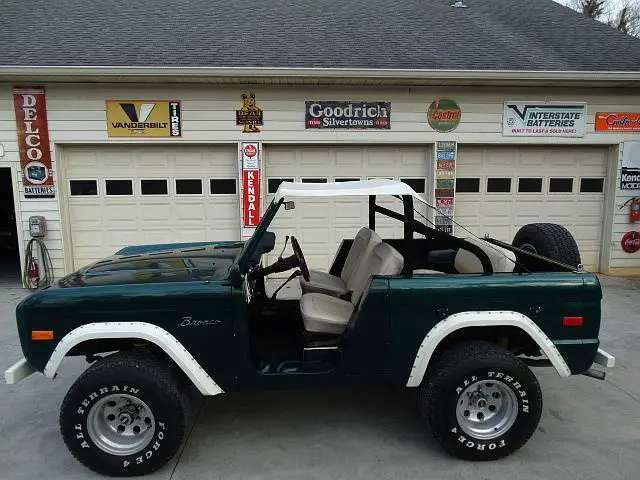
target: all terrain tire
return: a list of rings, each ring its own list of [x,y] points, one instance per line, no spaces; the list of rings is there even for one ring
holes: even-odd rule
[[[571,266],[576,267],[581,264],[581,259],[578,247],[574,238],[566,228],[558,224],[546,223],[535,223],[525,225],[517,232],[513,240],[512,245],[519,248],[536,253]],[[537,271],[554,270],[553,266],[546,265],[536,259],[526,255],[518,254],[516,259],[527,269],[531,271]]]
[[[476,341],[457,344],[445,351],[428,371],[419,396],[419,407],[435,438],[447,452],[458,458],[474,461],[486,461],[499,459],[513,453],[526,443],[537,428],[542,410],[542,393],[537,379],[526,365],[507,351],[489,342]]]
[[[76,459],[95,472],[111,476],[126,476],[143,475],[159,469],[176,453],[183,440],[188,416],[187,405],[178,386],[178,380],[166,362],[148,354],[132,352],[123,352],[114,354],[95,363],[82,374],[69,390],[61,406],[60,421],[61,433],[67,446]]]

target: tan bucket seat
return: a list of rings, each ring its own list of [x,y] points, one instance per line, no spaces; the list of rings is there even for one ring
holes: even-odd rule
[[[396,275],[401,273],[404,263],[403,257],[396,249],[385,243],[379,243],[374,248],[370,257],[362,269],[358,269],[352,281],[352,293],[350,301],[319,293],[308,293],[301,296],[300,307],[305,329],[309,332],[329,334],[342,334],[345,329],[354,310],[366,289],[368,289],[370,280],[373,275]]]
[[[339,277],[326,272],[315,270],[310,270],[310,279],[307,281],[300,277],[300,282],[303,293],[322,293],[338,297],[344,295],[353,290],[351,283],[356,276],[358,269],[362,267],[366,260],[377,244],[381,243],[381,239],[376,232],[366,227],[362,227],[354,239]]]

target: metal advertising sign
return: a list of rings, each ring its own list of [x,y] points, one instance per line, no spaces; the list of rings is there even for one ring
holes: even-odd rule
[[[306,101],[305,129],[391,129],[391,102],[368,102],[332,101]]]
[[[256,104],[255,95],[254,93],[245,94],[247,93],[241,95],[243,106],[238,110],[236,110],[236,124],[244,126],[243,133],[258,133],[262,130],[257,126],[263,126],[263,110]]]
[[[45,91],[43,87],[21,87],[14,89],[14,105],[19,147],[20,166],[23,173],[23,180],[25,198],[55,198],[55,189],[52,171],[52,165],[47,118]]]
[[[140,137],[165,138],[182,137],[181,102],[176,100],[106,100],[107,131],[109,137]]]
[[[534,137],[584,137],[586,130],[586,104],[573,102],[509,102],[504,102],[503,117],[503,136]]]
[[[621,179],[620,188],[622,190],[640,190],[640,142],[626,142],[623,144],[622,159]]]
[[[438,132],[445,133],[455,130],[458,126],[460,124],[462,112],[458,104],[453,100],[445,98],[441,98],[431,103],[427,113],[429,126]],[[456,142],[445,142],[447,143],[454,143]]]
[[[453,222],[455,202],[455,179],[456,157],[457,150],[456,146],[456,142],[447,141],[445,142],[437,142],[436,147],[435,160],[436,164],[435,175],[435,196],[437,212],[435,214],[434,222],[438,230],[448,233],[453,233],[454,224]]]
[[[629,231],[622,237],[621,242],[621,248],[627,253],[635,253],[640,251],[640,232],[634,231]]]
[[[242,154],[242,192],[243,226],[251,228],[257,227],[260,220],[260,143],[241,143]]]
[[[595,117],[595,130],[601,132],[635,132],[640,133],[640,113],[597,113]]]

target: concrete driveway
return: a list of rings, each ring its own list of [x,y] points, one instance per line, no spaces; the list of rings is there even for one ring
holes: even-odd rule
[[[502,480],[621,479],[638,480],[640,474],[640,280],[604,278],[605,300],[601,338],[604,348],[617,357],[618,367],[602,382],[580,376],[562,380],[552,370],[538,369],[545,400],[544,412],[537,432],[525,447],[509,458],[494,463],[470,463],[448,457],[431,438],[416,410],[415,391],[374,389],[320,390],[223,395],[200,402],[190,436],[176,459],[148,479],[271,479],[278,480],[349,479],[481,479]],[[15,386],[0,384],[0,478],[9,480],[82,479],[100,478],[75,461],[67,451],[58,432],[58,409],[67,389],[85,366],[84,359],[67,360],[60,375],[54,382],[36,374]],[[14,285],[0,283],[0,366],[2,370],[21,356],[14,323],[13,308],[25,292]]]

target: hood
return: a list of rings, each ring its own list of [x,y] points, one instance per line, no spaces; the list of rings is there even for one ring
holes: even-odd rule
[[[67,288],[129,284],[204,281],[219,281],[227,278],[231,267],[243,246],[243,242],[219,242],[219,243],[151,245],[124,248],[114,255],[87,266],[57,281],[57,287]]]

